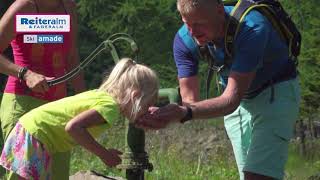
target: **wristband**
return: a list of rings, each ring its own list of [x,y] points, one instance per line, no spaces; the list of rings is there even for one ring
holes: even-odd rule
[[[187,108],[187,112],[185,116],[180,120],[180,123],[185,123],[187,121],[191,120],[193,118],[193,114],[192,109],[188,106],[184,106]]]
[[[24,77],[24,76],[28,70],[28,68],[27,67],[23,67],[19,69],[18,74],[18,78],[21,80],[25,80],[23,79]]]

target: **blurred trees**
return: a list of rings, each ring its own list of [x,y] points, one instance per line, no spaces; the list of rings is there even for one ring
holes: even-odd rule
[[[168,87],[177,86],[176,79],[176,73],[172,52],[172,41],[176,31],[179,27],[181,23],[175,8],[175,0],[160,0],[156,1],[142,0],[121,0],[117,1],[103,0],[94,1],[86,0],[79,0],[78,2],[81,25],[86,30],[81,36],[80,46],[84,46],[88,48],[87,44],[89,44],[96,39],[100,42],[106,39],[114,33],[123,32],[130,34],[136,40],[140,50],[138,61],[152,67],[156,70],[161,79],[161,87]],[[94,31],[97,37],[87,37],[87,32]],[[128,51],[122,54],[128,55]],[[88,68],[94,68],[93,65]]]
[[[302,35],[302,47],[301,54],[299,58],[299,66],[300,76],[302,91],[302,95],[301,110],[303,119],[311,115],[319,112],[320,96],[320,44],[320,21],[319,17],[318,12],[320,12],[320,1],[314,0],[310,0],[306,1],[302,0],[283,0],[282,4],[283,3],[301,31]],[[320,118],[319,116],[316,118]]]

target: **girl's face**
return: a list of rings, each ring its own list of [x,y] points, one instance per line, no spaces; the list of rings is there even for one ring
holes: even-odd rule
[[[131,98],[131,99],[128,104],[123,105],[122,110],[123,115],[127,118],[132,122],[134,122],[138,119],[144,115],[148,112],[149,107],[154,106],[155,102],[156,104],[156,99],[152,100],[149,101],[149,102],[141,104],[141,108],[140,109],[137,113],[135,118],[133,117],[132,116],[132,110],[134,106],[134,99],[136,98]]]
[[[138,119],[144,115],[148,112],[149,107],[154,106],[156,102],[156,100],[153,100],[149,102],[144,105],[142,105],[142,106],[139,112],[138,112],[136,117],[134,121]]]

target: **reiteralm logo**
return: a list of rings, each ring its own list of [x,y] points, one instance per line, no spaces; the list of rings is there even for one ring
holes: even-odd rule
[[[70,32],[70,15],[51,15],[45,14],[47,15],[41,15],[19,14],[17,15],[16,16],[16,32]]]
[[[20,14],[16,15],[16,24],[15,29],[17,33],[27,33],[23,35],[23,42],[26,43],[63,43],[64,41],[64,36],[60,33],[65,32],[70,32],[70,15],[56,15],[58,14],[52,15],[46,14],[38,15],[40,14],[35,15],[27,14]],[[47,34],[49,33],[59,33],[57,34]],[[31,34],[26,34],[28,33],[33,33]],[[46,33],[44,34],[39,34],[41,33]]]

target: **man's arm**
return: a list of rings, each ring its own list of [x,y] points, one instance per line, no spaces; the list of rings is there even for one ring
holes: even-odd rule
[[[201,119],[217,117],[226,115],[231,113],[238,107],[243,96],[246,91],[249,87],[251,83],[255,76],[255,72],[245,73],[231,72],[229,77],[227,86],[225,90],[221,96],[214,98],[194,103],[190,105],[193,111],[193,118],[197,119]]]
[[[179,82],[180,92],[182,99],[182,101],[183,105],[187,105],[191,103],[193,103],[199,101],[199,80],[198,76],[190,76],[192,77],[180,78],[179,77]]]
[[[255,76],[255,72],[245,73],[231,72],[228,80],[228,84],[223,94],[218,97],[189,104],[188,106],[192,108],[192,119],[204,119],[217,117],[226,115],[231,113],[238,107],[243,96],[246,91],[249,87],[251,83]],[[169,123],[176,122],[180,122],[182,118],[186,116],[188,109],[184,106],[180,106],[176,104],[170,104],[160,108],[153,109],[149,114],[147,114],[143,117],[137,121],[137,125],[143,128],[158,129],[166,127]]]
[[[173,46],[173,51],[174,59],[177,69],[179,82],[180,92],[182,99],[182,103],[185,104],[193,103],[194,102],[199,101],[199,80],[197,75],[198,69],[198,59],[195,59],[193,55],[192,56],[192,51],[187,46],[183,40],[183,37],[180,37],[179,33],[177,33],[174,39]]]
[[[76,10],[76,6],[75,2],[69,0],[66,4],[66,8],[67,8],[71,18],[71,43],[70,52],[68,56],[67,70],[68,72],[72,70],[74,68],[79,65],[79,54],[77,45],[78,43],[77,39],[78,31],[78,23]],[[83,72],[80,72],[79,74],[71,79],[70,82],[75,92],[78,93],[86,90]]]

